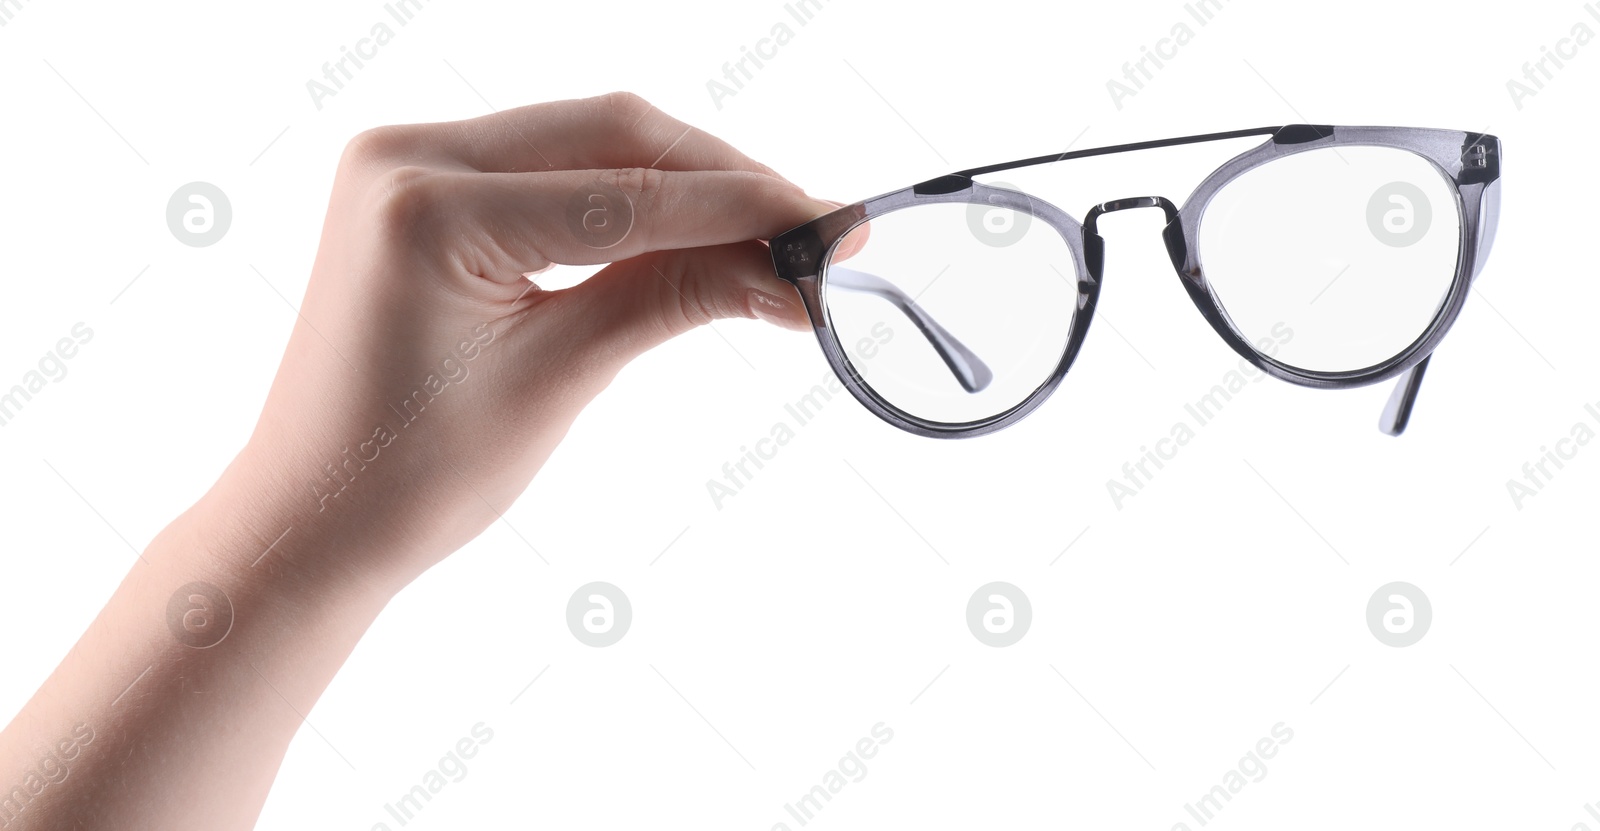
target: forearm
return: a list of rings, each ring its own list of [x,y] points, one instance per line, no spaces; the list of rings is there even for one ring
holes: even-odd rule
[[[273,546],[274,539],[305,513],[270,490],[241,484],[236,465],[218,486],[155,539],[69,654],[0,737],[0,829],[119,829],[168,828],[251,829],[288,745],[303,720],[390,594],[351,573],[333,573],[348,551],[334,551],[313,522],[302,522]],[[183,588],[197,582],[209,584],[197,593]]]

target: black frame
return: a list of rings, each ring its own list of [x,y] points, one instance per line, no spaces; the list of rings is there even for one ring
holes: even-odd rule
[[[904,430],[927,437],[958,438],[992,433],[1020,420],[1050,397],[1070,369],[1091,324],[1103,276],[1104,242],[1097,232],[1096,219],[1105,213],[1134,208],[1160,207],[1168,220],[1162,237],[1180,281],[1200,312],[1229,346],[1261,371],[1285,381],[1317,388],[1352,388],[1402,376],[1379,421],[1382,431],[1397,436],[1406,428],[1430,357],[1458,316],[1490,250],[1498,220],[1501,146],[1497,136],[1438,129],[1293,124],[1180,137],[1072,151],[962,170],[845,206],[776,236],[769,242],[777,276],[797,287],[828,362],[853,396],[879,417]],[[1338,146],[1382,146],[1410,151],[1431,162],[1454,185],[1461,230],[1456,273],[1433,321],[1413,343],[1388,361],[1345,372],[1312,371],[1290,366],[1258,351],[1233,325],[1205,278],[1197,254],[1199,220],[1212,196],[1243,172],[1290,154]],[[1075,257],[1079,277],[1077,305],[1065,349],[1054,373],[1022,401],[1008,410],[980,420],[958,423],[929,421],[895,407],[866,385],[831,332],[823,290],[832,254],[848,232],[873,217],[911,206],[939,202],[971,203],[1010,208],[1046,222],[1060,233]],[[1100,202],[1087,213],[1082,223],[1056,206],[1023,193],[976,182],[972,177],[1024,167],[1107,154],[1266,135],[1269,140],[1234,157],[1203,180],[1180,208],[1159,195]],[[890,300],[914,321],[970,392],[973,377],[983,378],[989,370],[907,298],[853,271],[849,289],[875,292]]]

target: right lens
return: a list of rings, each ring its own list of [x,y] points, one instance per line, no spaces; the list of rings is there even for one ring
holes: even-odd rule
[[[907,207],[879,215],[850,232],[834,251],[860,250],[846,258],[831,258],[823,270],[822,296],[831,331],[851,366],[878,397],[903,412],[927,421],[950,424],[967,423],[998,415],[1025,401],[1052,376],[1061,361],[1073,326],[1079,276],[1073,251],[1053,226],[1023,210],[985,204],[937,203]]]
[[[1205,206],[1198,229],[1198,256],[1206,279],[1234,325],[1247,340],[1284,364],[1311,371],[1350,372],[1381,364],[1407,350],[1437,318],[1456,275],[1462,224],[1453,185],[1427,158],[1393,147],[1353,145],[1315,149],[1287,155],[1246,171],[1222,187]]]

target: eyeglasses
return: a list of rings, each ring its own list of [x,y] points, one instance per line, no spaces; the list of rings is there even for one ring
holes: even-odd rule
[[[1073,151],[969,169],[849,205],[772,238],[770,245],[777,276],[797,286],[831,369],[862,404],[887,422],[917,435],[950,438],[986,434],[1014,424],[1043,403],[1061,382],[1082,345],[1100,293],[1106,248],[1096,223],[1103,214],[1135,208],[1160,208],[1168,221],[1161,236],[1180,281],[1199,311],[1228,345],[1262,373],[1303,386],[1346,389],[1400,377],[1379,424],[1391,436],[1404,431],[1431,355],[1457,317],[1491,248],[1498,215],[1501,143],[1492,135],[1430,129],[1290,124]],[[1270,137],[1209,174],[1180,208],[1161,196],[1128,197],[1093,205],[1080,221],[1056,206],[1015,189],[974,181],[977,176],[1084,157],[1255,136]]]

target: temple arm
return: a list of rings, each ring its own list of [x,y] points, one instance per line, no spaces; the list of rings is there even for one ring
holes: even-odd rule
[[[827,270],[827,284],[832,287],[867,293],[889,301],[914,323],[951,371],[964,389],[970,393],[981,391],[993,381],[993,374],[989,367],[958,339],[930,317],[914,300],[891,282],[875,275],[842,267],[834,266]]]
[[[1429,355],[1400,377],[1388,401],[1380,419],[1380,429],[1388,435],[1399,436],[1407,426],[1422,381],[1431,356]]]
[[[1431,355],[1400,377],[1380,419],[1380,429],[1392,436],[1399,436],[1406,428]],[[1500,203],[1499,154],[1497,142],[1492,164],[1492,179],[1485,185],[1480,206],[1479,228],[1472,280],[1476,280],[1491,251],[1496,234]],[[1475,166],[1480,169],[1487,169],[1491,162],[1486,158]]]

